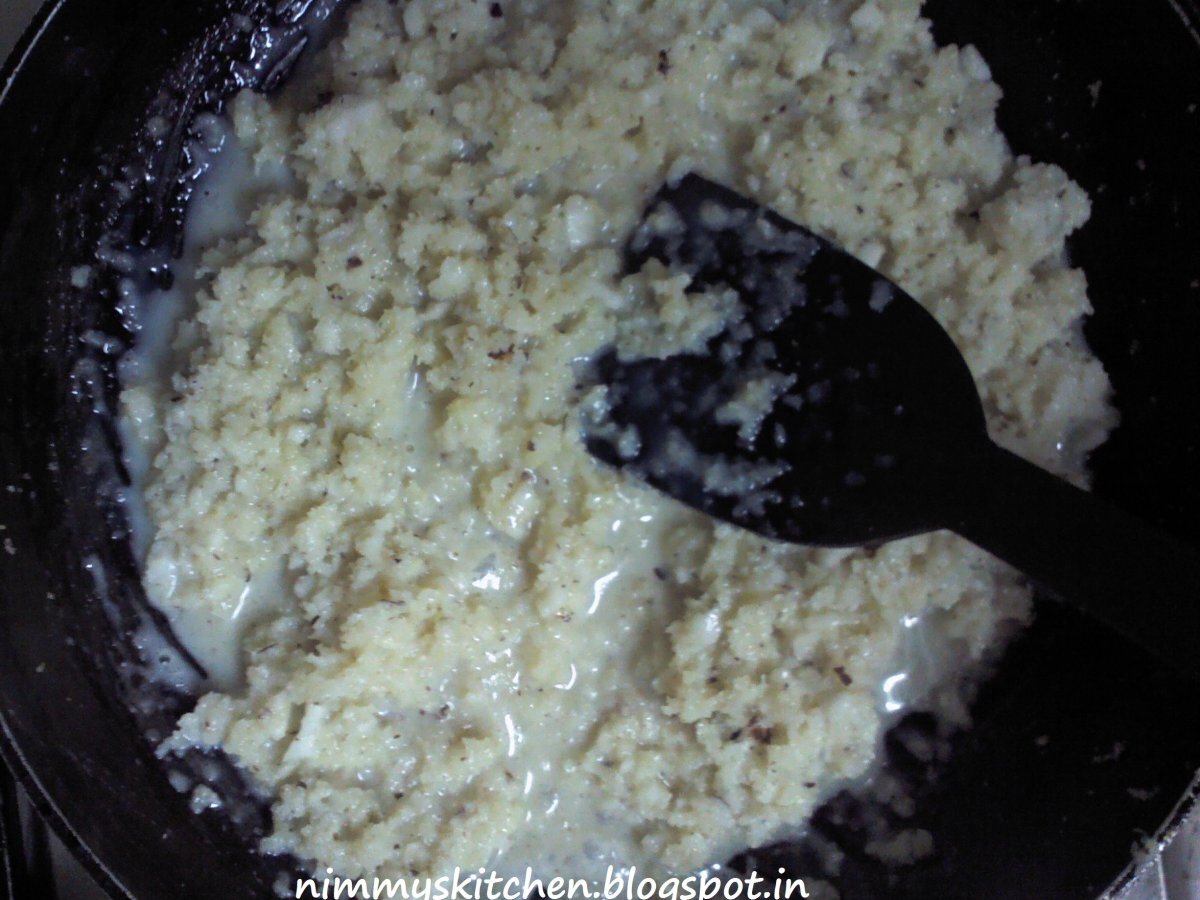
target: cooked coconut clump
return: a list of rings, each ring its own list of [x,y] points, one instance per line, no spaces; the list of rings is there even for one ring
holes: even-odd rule
[[[204,249],[193,307],[171,330],[172,364],[125,384],[127,429],[152,456],[142,488],[153,529],[144,565],[146,589],[215,676],[162,752],[221,747],[273,798],[268,851],[287,851],[344,875],[441,875],[457,867],[602,878],[608,867],[682,873],[798,831],[831,786],[868,770],[889,710],[961,693],[961,678],[1030,612],[1027,592],[1012,572],[955,536],[940,532],[865,550],[817,550],[771,542],[707,519],[588,456],[580,423],[604,395],[578,381],[579,368],[606,347],[659,356],[698,346],[725,327],[733,309],[721,292],[686,294],[687,275],[654,265],[627,275],[620,253],[661,184],[695,170],[844,245],[924,303],[957,342],[978,381],[994,437],[1037,463],[1079,481],[1083,457],[1111,425],[1106,377],[1078,334],[1088,304],[1083,274],[1066,265],[1062,241],[1087,218],[1088,198],[1059,169],[1012,157],[994,119],[1000,92],[975,49],[937,48],[914,0],[851,2],[505,0],[362,0],[306,76],[275,96],[241,94],[230,108],[236,140],[259,176],[245,229]],[[912,622],[936,619],[937,655],[954,661],[897,700],[879,686],[903,668]],[[779,387],[762,383],[726,412],[753,430],[756,411]]]

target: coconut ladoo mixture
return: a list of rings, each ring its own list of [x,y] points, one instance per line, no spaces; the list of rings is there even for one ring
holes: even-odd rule
[[[960,539],[942,532],[866,550],[815,550],[767,541],[707,519],[594,461],[581,445],[582,411],[598,399],[576,376],[588,358],[613,345],[659,355],[701,345],[730,315],[718,297],[685,295],[686,276],[656,266],[624,276],[619,252],[661,183],[696,170],[837,241],[923,302],[955,338],[979,383],[993,436],[1035,463],[1080,482],[1084,457],[1112,424],[1106,377],[1078,334],[1087,303],[1083,274],[1067,267],[1062,241],[1087,218],[1087,196],[1057,168],[1013,158],[994,122],[999,90],[975,49],[936,48],[915,0],[836,2],[363,1],[306,77],[275,98],[243,93],[231,106],[236,137],[258,171],[284,174],[257,195],[246,228],[203,252],[195,308],[172,330],[172,361],[160,376],[130,379],[123,397],[127,428],[153,456],[141,489],[154,529],[144,566],[146,589],[213,673],[211,688],[161,751],[222,747],[273,797],[274,830],[263,849],[291,852],[345,875],[439,875],[458,867],[600,878],[609,864],[650,874],[689,871],[798,830],[831,785],[868,769],[887,713],[933,701],[903,660],[923,622],[948,691],[1029,614],[1028,593],[1014,573]]]

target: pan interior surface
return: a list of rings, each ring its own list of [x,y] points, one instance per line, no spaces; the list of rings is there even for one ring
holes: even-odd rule
[[[195,756],[176,777],[215,785],[223,805],[199,816],[170,784],[152,750],[194,700],[185,689],[146,676],[149,654],[186,670],[187,656],[169,640],[149,645],[143,635],[164,625],[145,600],[129,545],[121,488],[126,482],[111,412],[116,409],[115,362],[134,334],[122,313],[120,278],[166,282],[195,165],[187,125],[240,86],[271,90],[287,73],[306,40],[300,23],[312,3],[222,2],[151,7],[128,0],[66,0],[44,17],[38,39],[14,55],[0,98],[0,348],[10,370],[0,403],[0,520],[13,550],[0,555],[0,712],[4,755],[56,826],[114,892],[139,897],[266,896],[296,869],[294,860],[262,857],[251,848],[270,826],[266,807],[227,759]],[[1093,458],[1096,492],[1193,543],[1198,543],[1200,384],[1200,266],[1192,252],[1200,232],[1200,111],[1200,48],[1189,25],[1200,21],[1190,4],[1152,3],[1133,16],[1118,2],[986,4],[931,0],[926,9],[941,43],[976,43],[1005,92],[1000,121],[1016,152],[1062,165],[1093,196],[1093,219],[1072,244],[1072,260],[1087,271],[1095,311],[1086,335],[1113,379],[1122,426]],[[861,851],[862,823],[881,810],[850,792],[834,798],[814,817],[813,840],[746,855],[741,863],[783,865],[796,875],[819,876],[821,848],[833,843],[846,854],[837,883],[844,897],[1095,897],[1123,870],[1134,836],[1156,831],[1200,768],[1200,692],[1072,612],[1042,603],[1034,627],[1016,642],[975,706],[975,723],[948,760],[924,760],[913,750],[934,725],[918,715],[901,724],[885,743],[890,762],[923,796],[916,815],[904,825],[930,830],[939,853],[924,863],[895,873]],[[102,259],[90,290],[76,288],[78,266],[94,263],[103,235],[116,231],[146,261],[132,273]],[[154,118],[178,125],[147,138],[147,124]]]

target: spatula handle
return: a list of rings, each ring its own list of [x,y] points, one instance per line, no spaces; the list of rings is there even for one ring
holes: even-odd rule
[[[989,441],[967,457],[951,529],[1015,567],[1057,597],[1090,614],[1184,674],[1200,682],[1200,552]]]

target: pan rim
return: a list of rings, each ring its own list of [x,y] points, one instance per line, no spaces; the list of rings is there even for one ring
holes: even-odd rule
[[[24,791],[33,808],[52,830],[56,836],[106,892],[115,897],[132,897],[100,857],[96,855],[61,811],[24,752],[6,717],[4,710],[0,708],[0,758]],[[1156,847],[1151,860],[1132,859],[1097,899],[1114,897],[1140,876],[1143,868],[1158,858],[1191,817],[1200,817],[1200,769],[1196,770],[1190,785],[1186,788],[1173,809],[1151,837]],[[50,26],[69,0],[46,0],[38,9],[7,57],[0,66],[0,107],[4,106],[32,56],[38,49]],[[1200,49],[1200,3],[1195,0],[1167,0],[1192,38]]]

